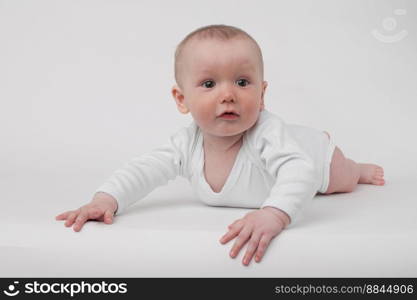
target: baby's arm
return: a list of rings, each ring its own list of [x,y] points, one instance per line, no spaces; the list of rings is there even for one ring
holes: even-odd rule
[[[249,240],[246,253],[243,259],[243,264],[248,265],[256,250],[255,261],[259,262],[264,254],[266,249],[273,238],[277,235],[292,222],[294,221],[294,217],[303,207],[306,201],[313,198],[316,190],[315,178],[316,174],[308,159],[301,155],[288,153],[274,158],[272,154],[268,162],[270,166],[270,172],[273,171],[277,173],[277,180],[272,188],[269,196],[262,205],[260,209],[249,213],[242,219],[237,220],[229,226],[229,231],[221,240],[222,244],[238,236],[230,254],[233,259],[236,256],[245,243]],[[282,163],[277,162],[281,159]],[[273,166],[277,169],[273,170]]]
[[[247,266],[256,249],[255,261],[259,262],[271,240],[293,221],[308,201],[313,198],[317,191],[318,185],[317,180],[318,176],[312,159],[304,152],[286,129],[285,124],[275,121],[271,123],[261,124],[250,138],[253,148],[259,154],[260,161],[269,174],[275,178],[275,182],[272,187],[269,195],[262,205],[260,209],[249,213],[243,218],[238,220],[229,226],[229,231],[221,240],[222,244],[237,236],[231,255],[235,257],[244,244],[249,240],[246,254],[242,262]]]
[[[175,179],[181,172],[182,159],[175,147],[171,144],[166,144],[155,149],[150,153],[132,159],[121,168],[115,171],[111,177],[94,192],[104,192],[112,196],[117,200],[118,206],[116,216],[126,210],[126,208],[143,198],[156,188],[167,184],[169,180]]]
[[[158,186],[167,184],[169,180],[173,179],[178,175],[183,175],[183,167],[185,162],[184,147],[189,144],[188,140],[190,131],[185,128],[183,128],[171,137],[171,142],[157,148],[147,154],[135,158],[126,163],[125,166],[115,171],[111,177],[102,185],[96,190],[92,201],[76,210],[66,212],[57,216],[56,220],[66,220],[65,226],[69,227],[74,224],[74,231],[79,231],[82,227],[84,223],[90,219],[102,221],[108,224],[112,223],[114,215],[118,215],[130,205],[144,197]]]

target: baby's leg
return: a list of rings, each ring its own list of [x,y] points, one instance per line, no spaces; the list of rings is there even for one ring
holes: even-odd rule
[[[336,147],[331,161],[329,185],[325,194],[328,194],[340,192],[351,192],[356,188],[357,184],[366,184],[385,185],[383,168],[374,164],[367,164],[357,163],[352,160],[345,157],[340,149]]]

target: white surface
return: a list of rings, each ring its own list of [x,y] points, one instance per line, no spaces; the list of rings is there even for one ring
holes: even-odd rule
[[[228,255],[232,242],[222,246],[218,241],[225,231],[226,226],[249,211],[245,209],[208,207],[191,198],[191,191],[186,181],[179,179],[157,190],[125,214],[119,216],[111,226],[96,222],[88,222],[81,232],[76,233],[54,220],[53,215],[68,207],[74,207],[79,203],[73,198],[82,198],[82,193],[76,189],[64,196],[60,191],[68,189],[68,184],[62,184],[63,178],[40,177],[26,182],[33,182],[24,190],[5,193],[6,199],[16,199],[1,212],[2,239],[0,248],[1,266],[0,276],[103,277],[121,276],[126,277],[227,277],[231,276],[244,277],[382,277],[417,276],[416,241],[417,226],[416,219],[416,201],[411,190],[412,182],[391,174],[385,187],[362,185],[353,193],[316,197],[297,225],[285,231],[273,240],[262,262],[258,264],[253,262],[248,267],[242,266],[243,251],[233,260]],[[43,199],[44,206],[36,205],[38,200]],[[77,183],[81,191],[87,184]],[[77,182],[77,177],[67,177]]]
[[[417,276],[417,207],[415,193],[417,174],[416,120],[417,34],[416,1],[259,1],[255,7],[252,1],[207,2],[189,1],[4,1],[0,2],[0,133],[0,187],[1,193],[0,228],[0,277],[44,276],[215,276],[264,277]],[[266,106],[286,121],[328,131],[347,156],[359,162],[374,162],[385,167],[387,185],[383,187],[361,185],[354,193],[316,197],[298,224],[275,238],[262,262],[245,267],[241,264],[243,252],[234,260],[227,256],[232,243],[223,246],[218,241],[229,224],[246,213],[245,209],[207,207],[193,198],[188,183],[180,178],[156,190],[126,214],[119,216],[113,225],[91,222],[78,234],[54,220],[55,215],[69,209],[74,209],[90,200],[93,191],[117,168],[134,155],[144,153],[165,142],[173,131],[189,123],[190,116],[183,117],[176,110],[169,91],[173,81],[173,55],[176,44],[191,30],[211,23],[224,23],[242,27],[258,40],[265,58],[265,78],[269,83],[266,95]],[[370,34],[375,28],[390,36],[405,28],[409,35],[395,43],[384,43]],[[398,27],[391,32],[381,29],[381,22],[394,15]],[[406,9],[407,15],[396,16],[392,13],[399,8]]]

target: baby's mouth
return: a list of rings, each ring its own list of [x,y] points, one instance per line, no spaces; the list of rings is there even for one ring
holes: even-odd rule
[[[233,120],[238,118],[240,116],[236,113],[232,112],[226,112],[219,116],[219,118],[230,120]]]

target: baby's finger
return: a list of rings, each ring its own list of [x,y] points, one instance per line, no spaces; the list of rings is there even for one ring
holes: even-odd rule
[[[256,262],[260,262],[265,252],[265,251],[269,244],[273,236],[268,234],[263,234],[258,245],[257,252],[256,250],[255,260]]]
[[[233,224],[228,225],[228,229],[231,229],[235,224],[236,226],[238,222],[242,220],[240,219],[236,220],[232,223]]]
[[[242,261],[244,265],[248,265],[252,258],[258,246],[259,242],[261,238],[261,233],[257,232],[258,233],[253,233],[251,239],[249,240],[245,256],[244,255],[243,261]]]
[[[107,210],[106,212],[105,210],[104,218],[104,222],[107,224],[111,224],[113,221],[113,212],[111,210]]]
[[[244,225],[242,222],[241,224],[234,226],[236,227],[231,227],[231,229],[224,235],[223,236],[220,240],[221,243],[224,244],[236,237],[239,233],[243,227]]]
[[[66,223],[65,221],[65,226],[70,227],[74,222],[79,213],[79,210],[78,210],[71,212],[68,217]]]
[[[252,227],[248,225],[241,230],[230,253],[230,256],[233,258],[237,256],[239,252],[242,247],[247,241],[250,237],[252,233]]]
[[[88,212],[82,209],[75,221],[74,228],[73,226],[74,231],[79,232],[83,226],[84,224],[88,219]]]
[[[239,234],[239,230],[235,229],[230,229],[226,234],[221,237],[220,242],[220,243],[225,244],[234,238]]]
[[[58,220],[63,220],[67,219],[68,215],[73,211],[69,211],[62,213],[58,215],[55,217],[57,221]]]

